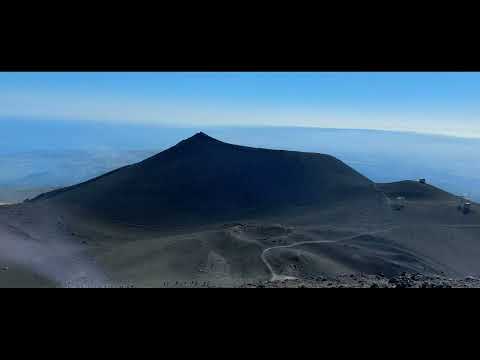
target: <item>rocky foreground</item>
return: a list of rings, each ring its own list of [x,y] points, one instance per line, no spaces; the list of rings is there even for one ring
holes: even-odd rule
[[[312,277],[308,279],[290,279],[273,281],[253,282],[234,285],[220,285],[205,281],[200,282],[194,281],[166,281],[158,287],[167,288],[275,288],[480,288],[480,278],[471,276],[461,279],[448,278],[444,276],[404,273],[394,277],[388,277],[380,275],[352,274],[340,275],[334,278],[318,277]],[[130,284],[114,284],[100,286],[92,284],[75,282],[67,284],[61,287],[82,288],[82,287],[121,288],[134,288],[137,286]]]
[[[401,275],[389,278],[381,275],[367,275],[361,274],[341,275],[334,279],[330,278],[319,277],[307,279],[293,279],[245,284],[239,287],[244,288],[480,288],[480,278],[472,277],[467,277],[463,279],[456,279],[433,275],[413,274],[402,273]]]

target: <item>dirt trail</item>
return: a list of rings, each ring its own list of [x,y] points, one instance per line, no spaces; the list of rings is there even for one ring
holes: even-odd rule
[[[261,255],[261,259],[269,270],[271,274],[271,281],[278,281],[296,279],[293,277],[276,274],[273,268],[266,258],[266,254],[270,251],[275,249],[286,248],[292,248],[298,246],[309,244],[334,243],[350,240],[361,236],[374,235],[381,233],[388,232],[400,227],[401,226],[396,226],[390,228],[362,233],[334,240],[322,240],[302,241],[287,245],[282,245],[270,247],[264,250]]]

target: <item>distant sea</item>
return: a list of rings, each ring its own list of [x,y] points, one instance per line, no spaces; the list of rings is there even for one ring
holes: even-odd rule
[[[0,190],[6,186],[36,186],[49,187],[64,186],[142,159],[169,147],[199,131],[203,131],[219,140],[248,146],[325,153],[335,156],[366,176],[377,182],[388,182],[409,179],[426,178],[428,182],[458,195],[466,194],[474,200],[480,201],[480,162],[477,157],[480,152],[480,139],[476,139],[411,133],[369,130],[286,127],[186,127],[177,128],[147,125],[122,125],[97,122],[20,119],[0,119]]]

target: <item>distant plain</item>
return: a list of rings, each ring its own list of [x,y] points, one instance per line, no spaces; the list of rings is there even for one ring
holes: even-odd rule
[[[376,182],[390,182],[410,179],[427,178],[429,182],[457,195],[466,195],[480,202],[480,163],[477,158],[480,153],[480,139],[472,139],[402,132],[338,129],[263,127],[209,127],[200,129],[186,128],[175,128],[141,125],[112,125],[100,123],[61,122],[11,119],[0,119],[3,136],[0,140],[0,202],[17,202],[56,188],[72,185],[125,165],[137,162],[169,147],[199,130],[204,130],[214,137],[223,139],[228,142],[257,147],[326,153],[336,157]]]

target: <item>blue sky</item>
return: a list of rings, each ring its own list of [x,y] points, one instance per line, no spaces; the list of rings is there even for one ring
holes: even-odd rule
[[[117,123],[139,123],[182,126],[303,126],[411,131],[467,137],[480,137],[480,73],[244,73],[114,73],[0,73],[0,119],[25,118],[41,120],[84,121],[101,121]]]

